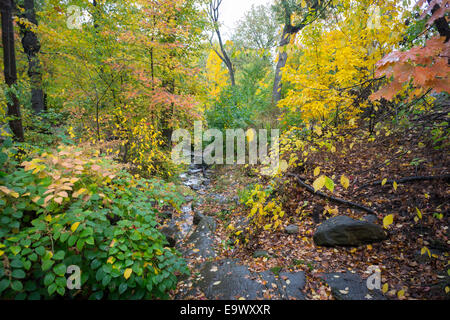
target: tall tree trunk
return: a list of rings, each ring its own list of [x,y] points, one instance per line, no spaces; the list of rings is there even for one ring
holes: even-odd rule
[[[44,93],[42,87],[42,75],[39,57],[38,56],[40,49],[40,44],[37,36],[33,29],[37,26],[37,22],[34,4],[34,0],[24,0],[24,12],[18,16],[25,18],[32,25],[30,26],[23,23],[19,24],[22,36],[22,44],[24,51],[27,56],[29,65],[28,68],[28,75],[31,81],[31,106],[35,113],[39,113],[46,110],[44,98]]]
[[[0,0],[1,21],[2,31],[3,56],[5,81],[9,88],[15,85],[17,81],[16,60],[15,56],[14,35],[13,22],[12,18],[13,0]],[[20,109],[19,101],[15,93],[11,89],[9,92],[9,98],[7,104],[7,112],[8,116],[13,117],[9,122],[10,127],[17,141],[24,141],[24,134]]]
[[[275,76],[272,95],[272,103],[275,107],[281,99],[281,95],[282,83],[281,81],[282,77],[281,69],[286,66],[287,58],[287,54],[284,50],[286,46],[290,42],[291,34],[289,31],[289,27],[285,26],[283,30],[282,38],[279,44],[279,50],[278,59],[275,71]]]
[[[230,81],[232,86],[235,86],[235,73],[233,64],[231,60],[226,51],[222,38],[220,31],[219,24],[219,9],[221,4],[223,0],[211,0],[209,3],[209,12],[208,12],[210,19],[214,26],[214,31],[217,36],[220,48],[220,53],[216,50],[210,38],[210,41],[212,48],[223,62],[224,62],[228,70]]]

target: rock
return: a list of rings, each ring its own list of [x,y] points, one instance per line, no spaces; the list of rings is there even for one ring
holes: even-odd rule
[[[203,171],[203,169],[201,168],[197,168],[199,169],[190,169],[188,172],[189,175],[191,175],[199,173]]]
[[[191,234],[186,243],[186,245],[190,247],[185,253],[187,255],[192,255],[204,258],[212,258],[217,256],[214,249],[214,233],[216,228],[216,224],[213,218],[198,214],[197,220],[198,219],[200,220],[194,232]]]
[[[185,201],[188,202],[190,202],[194,200],[194,197],[189,195],[185,197]]]
[[[363,216],[362,220],[370,223],[374,223],[374,224],[378,222],[378,217],[376,215],[371,214]]]
[[[381,226],[364,221],[356,220],[346,216],[338,216],[329,219],[322,223],[316,230],[313,237],[315,244],[319,246],[358,246],[381,241],[387,239],[387,233]]]
[[[381,291],[377,289],[371,290],[368,289],[366,281],[361,278],[358,274],[349,272],[344,273],[329,273],[324,275],[324,279],[328,284],[335,299],[340,300],[386,300]]]
[[[279,275],[279,281],[281,285],[279,286],[281,293],[283,299],[291,300],[293,299],[300,300],[304,300],[305,296],[303,290],[306,284],[305,272],[280,272]]]
[[[197,211],[197,212],[194,213],[193,223],[194,225],[198,225],[201,221],[201,220],[205,218],[205,217],[202,213]]]
[[[161,229],[161,233],[165,236],[168,242],[170,247],[175,247],[177,240],[177,235],[179,231],[175,224],[171,224],[168,226],[166,226]]]
[[[245,266],[240,264],[238,260],[225,259],[217,261],[210,261],[203,263],[199,271],[200,275],[193,287],[204,293],[207,299],[230,300],[241,298],[248,300],[265,299],[264,292],[270,292],[271,299],[295,299],[302,300],[306,298],[302,292],[305,286],[305,275],[303,272],[285,273],[280,273],[278,277],[272,271],[256,272],[252,272]],[[181,296],[177,299],[182,299],[186,297]]]
[[[246,266],[239,265],[235,260],[224,260],[205,263],[200,272],[202,279],[195,284],[205,295],[207,299],[213,300],[235,300],[238,298],[242,297],[248,300],[263,299],[263,291],[267,288],[261,283],[255,280],[255,276],[250,272]]]
[[[268,258],[270,257],[268,252],[264,250],[258,250],[253,253],[253,258],[265,257]]]
[[[224,204],[228,202],[228,199],[223,195],[221,194],[217,194],[214,193],[210,194],[211,198],[213,198],[213,199],[221,204]]]
[[[287,225],[285,229],[286,233],[291,234],[295,234],[299,233],[299,227],[296,225]]]

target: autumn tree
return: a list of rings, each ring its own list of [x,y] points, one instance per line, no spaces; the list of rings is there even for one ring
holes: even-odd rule
[[[331,5],[333,1],[322,1],[318,0],[304,1],[299,2],[295,0],[278,0],[274,6],[274,9],[277,14],[278,19],[283,25],[281,36],[278,46],[279,46],[279,50],[275,72],[275,77],[273,86],[272,103],[276,106],[281,98],[282,81],[282,69],[286,65],[287,57],[286,47],[290,42],[294,35],[317,19],[322,16],[326,9]]]

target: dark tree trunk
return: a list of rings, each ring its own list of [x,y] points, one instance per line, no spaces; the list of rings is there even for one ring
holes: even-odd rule
[[[283,30],[282,38],[279,44],[280,51],[278,55],[278,60],[275,72],[275,76],[272,95],[272,103],[275,107],[281,99],[281,95],[282,83],[281,81],[282,77],[281,69],[286,66],[287,58],[287,53],[283,50],[290,41],[291,34],[288,26],[285,26]]]
[[[223,0],[211,0],[209,4],[209,15],[210,19],[214,26],[214,31],[217,36],[220,48],[220,53],[215,49],[210,38],[211,45],[213,49],[219,57],[225,64],[228,70],[230,81],[232,86],[235,86],[235,73],[233,64],[225,49],[219,27],[219,9],[221,4]]]
[[[24,0],[24,12],[19,15],[20,17],[29,21],[34,26],[30,27],[22,23],[19,24],[22,37],[22,44],[24,51],[27,56],[29,65],[28,68],[28,73],[31,83],[31,107],[35,113],[39,113],[45,111],[46,109],[44,98],[44,93],[42,87],[42,75],[39,57],[38,56],[40,49],[40,44],[37,36],[33,29],[37,26],[37,22],[34,4],[34,0]]]
[[[15,56],[14,33],[12,15],[13,4],[12,0],[0,0],[0,1],[2,36],[3,51],[4,73],[5,81],[9,88],[15,85],[17,81],[16,60]],[[9,91],[9,97],[7,105],[7,115],[13,118],[9,122],[10,127],[17,141],[24,141],[24,135],[20,110],[19,100],[14,92]]]

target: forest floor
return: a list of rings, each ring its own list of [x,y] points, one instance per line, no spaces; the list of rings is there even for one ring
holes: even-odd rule
[[[334,195],[373,208],[377,212],[376,223],[381,224],[385,215],[394,213],[394,222],[389,228],[389,238],[381,242],[359,247],[319,247],[314,244],[313,235],[318,225],[328,218],[337,215],[346,215],[359,220],[367,214],[329,201],[306,191],[292,180],[280,185],[279,194],[283,195],[283,208],[287,213],[283,226],[276,232],[262,230],[246,244],[236,244],[232,229],[246,221],[249,210],[239,199],[253,184],[262,182],[250,174],[251,170],[240,166],[223,166],[214,168],[210,183],[207,189],[195,193],[193,205],[194,211],[212,217],[217,223],[214,239],[214,246],[218,256],[205,259],[187,256],[192,272],[191,280],[199,275],[198,269],[204,261],[219,261],[223,259],[236,259],[254,273],[270,270],[274,273],[303,271],[307,280],[303,291],[306,299],[334,299],[329,286],[323,279],[325,274],[332,272],[355,272],[364,279],[371,275],[370,266],[378,266],[381,270],[383,293],[387,299],[448,299],[450,295],[444,291],[449,284],[449,199],[448,179],[399,183],[395,191],[390,181],[383,186],[379,183],[362,187],[366,184],[386,178],[399,181],[401,177],[442,175],[449,172],[448,157],[442,157],[448,150],[438,150],[426,145],[417,146],[417,140],[390,136],[371,143],[364,142],[355,143],[350,151],[347,143],[337,147],[337,151],[332,158],[325,152],[316,154],[310,161],[335,177],[345,173],[349,175],[351,186],[348,191],[337,185]],[[195,281],[180,281],[177,292],[193,285]],[[310,185],[315,178],[304,169],[300,173]],[[292,234],[284,228],[295,224],[298,231]],[[198,293],[188,297],[194,299],[205,299],[204,295]],[[418,220],[416,207],[421,211],[422,218]],[[263,298],[273,299],[268,290]],[[429,251],[422,251],[425,246]]]

